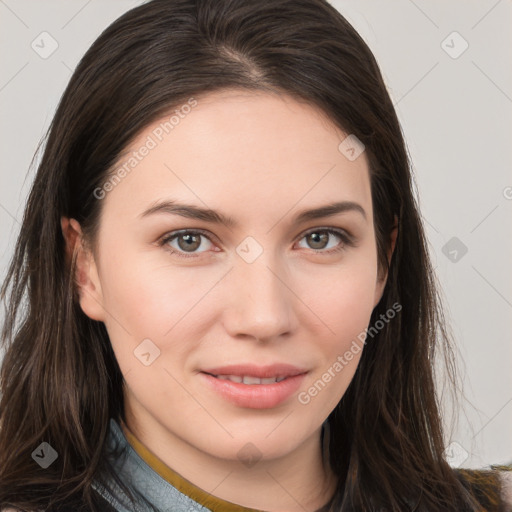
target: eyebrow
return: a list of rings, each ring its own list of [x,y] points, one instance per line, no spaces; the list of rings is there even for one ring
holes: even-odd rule
[[[233,218],[211,209],[199,207],[195,205],[185,204],[170,200],[165,200],[151,206],[138,216],[141,219],[154,214],[167,214],[178,215],[187,218],[199,220],[211,223],[223,224],[230,228],[236,227],[238,223]],[[307,221],[333,216],[340,213],[355,212],[360,213],[366,221],[367,217],[365,210],[360,204],[350,201],[342,201],[329,204],[315,208],[301,211],[293,218],[293,222],[297,224],[303,223]]]

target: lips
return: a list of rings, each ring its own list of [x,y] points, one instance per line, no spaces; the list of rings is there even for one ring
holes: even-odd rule
[[[288,364],[276,364],[263,367],[259,366],[242,364],[207,369],[200,372],[207,386],[212,389],[223,398],[238,406],[258,409],[275,407],[289,398],[300,386],[308,371]]]

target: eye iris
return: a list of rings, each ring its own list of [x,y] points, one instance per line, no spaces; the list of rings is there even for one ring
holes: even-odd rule
[[[321,249],[325,247],[328,242],[329,236],[329,234],[324,232],[315,232],[308,235],[307,234],[308,242],[312,248],[317,249]],[[320,246],[318,247],[314,244],[318,244],[319,242]]]
[[[186,234],[178,236],[178,244],[181,249],[187,251],[192,251],[196,249],[200,246],[200,235],[189,234]],[[181,240],[185,240],[186,242],[184,245]]]

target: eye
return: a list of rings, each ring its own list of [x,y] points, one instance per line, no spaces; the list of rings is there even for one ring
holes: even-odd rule
[[[197,257],[202,253],[207,252],[215,247],[209,236],[200,230],[182,230],[166,234],[158,243],[159,246],[163,246],[167,251],[180,257]],[[342,250],[349,246],[355,246],[353,238],[345,231],[332,228],[316,228],[304,234],[299,241],[305,240],[309,247],[302,246],[301,248],[309,248],[318,253],[331,254]],[[212,249],[217,253],[220,249]]]
[[[344,231],[331,228],[316,228],[308,232],[302,236],[301,240],[305,240],[309,247],[316,252],[331,253],[343,250],[347,246],[353,246],[354,244],[353,239]],[[336,244],[336,237],[338,241]]]
[[[203,232],[199,231],[183,230],[184,231],[174,232],[164,236],[159,242],[159,246],[165,246],[170,252],[183,257],[192,257],[196,254],[208,251],[213,245],[210,239]],[[203,243],[205,239],[207,242]],[[204,250],[197,250],[200,248]]]

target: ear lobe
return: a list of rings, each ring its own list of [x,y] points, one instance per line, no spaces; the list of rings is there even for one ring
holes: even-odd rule
[[[76,285],[81,308],[86,315],[93,320],[104,321],[105,315],[105,311],[103,307],[103,299],[101,289],[101,284],[92,252],[84,247],[82,231],[80,225],[75,219],[63,217],[61,219],[61,227],[64,238],[66,242],[66,261],[70,269],[74,262],[74,284]]]

